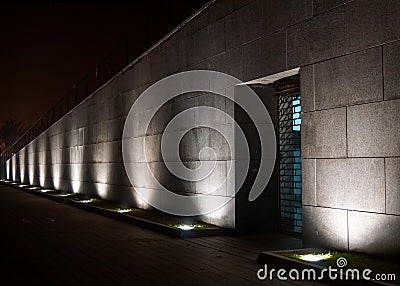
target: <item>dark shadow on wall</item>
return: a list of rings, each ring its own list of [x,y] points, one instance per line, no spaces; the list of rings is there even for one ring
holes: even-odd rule
[[[4,180],[7,179],[6,176],[6,164],[0,164],[0,179]]]

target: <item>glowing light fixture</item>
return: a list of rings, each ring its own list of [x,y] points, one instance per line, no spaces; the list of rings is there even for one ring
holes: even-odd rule
[[[61,197],[65,197],[73,195],[73,193],[63,193],[65,194],[60,194],[57,196]]]
[[[95,201],[95,199],[91,198],[92,199],[85,200],[81,200],[78,202],[85,204],[90,203]]]
[[[54,190],[47,189],[43,189],[41,190],[40,191],[40,192],[45,193],[53,191]]]
[[[333,256],[330,252],[328,253],[312,254],[308,254],[298,255],[298,258],[301,260],[305,261],[314,262],[328,259],[332,257]]]
[[[33,186],[35,187],[31,187],[28,189],[33,190],[40,190],[41,188],[42,187]]]
[[[119,213],[125,213],[132,212],[132,209],[124,209],[116,208],[115,211]]]
[[[20,184],[22,185],[18,185],[18,186],[23,188],[28,186],[30,185]]]
[[[179,225],[176,227],[182,230],[186,230],[185,231],[194,229],[194,226],[189,225],[185,224],[181,224],[183,225]]]

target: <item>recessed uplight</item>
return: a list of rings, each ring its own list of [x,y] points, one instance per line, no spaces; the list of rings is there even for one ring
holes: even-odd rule
[[[66,193],[64,194],[60,194],[57,196],[61,197],[65,197],[73,195],[73,193]]]
[[[182,230],[186,230],[185,231],[194,229],[194,227],[190,225],[184,224],[180,225],[179,225],[176,227]]]
[[[47,189],[43,189],[39,191],[43,193],[51,192],[53,190]]]
[[[17,186],[19,186],[19,187],[23,188],[29,186],[29,185],[22,184]]]
[[[122,209],[119,208],[115,209],[116,212],[121,213],[127,213],[132,211],[132,209]]]
[[[328,259],[332,257],[332,254],[330,253],[322,253],[320,254],[308,254],[298,255],[298,257],[300,260],[312,262],[320,261]]]
[[[95,201],[96,200],[92,198],[90,199],[78,201],[81,203],[85,204],[90,203]]]
[[[31,187],[28,189],[33,190],[39,190],[42,188],[38,187],[37,187],[33,186],[35,187]]]

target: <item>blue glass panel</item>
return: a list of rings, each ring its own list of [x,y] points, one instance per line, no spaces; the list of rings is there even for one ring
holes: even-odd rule
[[[302,188],[301,155],[301,102],[299,93],[294,95],[284,95],[279,97],[279,123],[280,131],[279,135],[280,167],[280,198],[281,218],[280,222],[282,230],[301,232],[302,228],[301,189]]]

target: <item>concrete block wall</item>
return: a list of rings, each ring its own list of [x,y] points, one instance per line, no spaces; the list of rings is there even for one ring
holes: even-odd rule
[[[134,188],[153,188],[138,175],[133,187],[129,181],[122,162],[122,132],[127,114],[138,96],[149,86],[164,77],[177,72],[201,68],[204,63],[207,70],[211,64],[214,69],[232,74],[234,70],[240,70],[241,53],[226,53],[224,33],[226,15],[246,5],[248,1],[216,3],[206,9],[191,21],[176,31],[174,35],[160,44],[122,71],[18,153],[8,162],[7,175],[9,179],[35,185],[97,196],[107,199],[119,201],[123,204],[146,208],[151,208],[136,195]],[[209,94],[192,93],[177,97],[163,106],[153,119],[145,134],[135,134],[133,139],[144,139],[149,153],[146,162],[163,185],[177,193],[196,194],[209,192],[209,186],[224,179],[228,164],[233,162],[230,152],[221,135],[206,128],[194,129],[185,135],[181,143],[181,156],[183,163],[192,168],[198,164],[200,148],[211,147],[217,152],[216,169],[212,176],[198,183],[185,182],[170,175],[167,171],[160,154],[160,139],[167,123],[178,113],[188,108],[203,105],[216,107],[233,117],[233,108],[226,99]],[[219,211],[202,217],[205,221],[225,227],[235,228],[235,199],[233,190],[234,182],[227,182],[219,195],[233,199]],[[233,125],[228,126],[223,117],[221,122],[214,122],[233,132]],[[222,118],[209,118],[213,121],[220,121]],[[141,117],[139,113],[137,120],[139,125]],[[197,123],[194,117],[193,125]]]
[[[393,1],[328,1],[336,4],[328,7],[327,1],[314,1],[314,17],[291,28],[293,35],[293,40],[288,36],[288,50],[294,40],[298,42],[294,47],[299,49],[308,42],[308,48],[294,54],[297,59],[294,63],[302,65],[301,78],[303,104],[302,131],[303,181],[304,242],[308,245],[316,245],[386,256],[398,256],[400,252],[399,180],[400,140],[399,132],[400,124],[400,95],[397,75],[400,71],[400,31],[399,24],[400,3]],[[314,33],[304,32],[301,25],[307,30]]]
[[[272,33],[274,29],[265,30],[266,26],[276,22],[267,22],[264,12],[271,11],[264,5],[269,4],[263,1],[242,0],[230,1],[223,0],[213,3],[194,18],[179,29],[171,36],[124,70],[36,139],[12,159],[10,167],[12,177],[23,182],[93,195],[145,208],[149,206],[142,202],[132,188],[153,188],[147,182],[140,181],[141,177],[138,173],[136,186],[131,186],[122,164],[121,143],[123,125],[130,107],[144,90],[159,79],[177,72],[198,69],[210,69],[227,73],[243,80],[263,74],[286,69],[285,52],[280,49],[285,47],[285,34],[279,31],[276,35]],[[142,141],[143,137],[150,152],[147,162],[164,185],[179,193],[193,194],[208,192],[208,187],[224,177],[228,166],[234,162],[226,143],[218,133],[202,128],[188,132],[181,143],[181,156],[183,163],[190,167],[196,165],[199,159],[199,150],[203,147],[212,147],[217,153],[217,164],[216,173],[207,180],[197,183],[183,182],[169,175],[160,157],[159,142],[167,122],[178,113],[188,108],[203,105],[216,107],[230,115],[234,115],[233,103],[223,98],[208,94],[194,94],[181,95],[169,102],[160,110],[152,121],[146,134],[135,134],[134,139]],[[232,198],[230,202],[217,212],[201,217],[205,221],[221,226],[239,229],[241,224],[247,230],[262,229],[276,230],[278,205],[276,172],[275,179],[269,187],[274,189],[250,204],[247,199],[253,177],[250,175],[239,195],[235,196],[233,189],[236,182],[226,182],[225,188],[220,195]],[[265,46],[271,51],[276,48],[283,55],[271,66],[269,62],[275,58],[264,59],[265,53],[259,48]],[[257,169],[260,159],[256,157],[252,161],[253,169]],[[289,16],[281,25],[289,25],[293,19]],[[257,61],[253,63],[252,51],[257,52]],[[270,108],[276,108],[275,101],[270,101]],[[226,125],[225,128],[233,132],[233,126]],[[260,59],[264,60],[262,65],[255,65]],[[297,17],[301,18],[302,12],[296,12]],[[286,8],[278,5],[274,10]],[[141,117],[138,113],[137,121],[139,125]],[[235,215],[238,210],[240,214],[239,220]],[[224,126],[225,122],[213,122]],[[267,14],[275,17],[273,12]]]
[[[154,82],[175,72],[198,69],[212,69],[230,74],[244,81],[251,80],[300,66],[302,105],[303,203],[304,243],[360,251],[376,254],[399,254],[399,172],[400,148],[399,125],[400,97],[398,80],[400,53],[400,2],[388,0],[341,0],[327,1],[321,0],[283,1],[261,0],[217,0],[146,55],[123,71],[28,146],[14,159],[9,169],[24,169],[25,181],[28,173],[36,184],[41,179],[50,184],[56,176],[62,189],[75,187],[77,191],[90,191],[109,197],[121,198],[139,204],[138,198],[132,197],[132,189],[121,166],[121,139],[123,123],[128,110],[139,94]],[[217,215],[203,218],[221,226],[235,227],[235,224],[256,221],[259,216],[266,216],[260,223],[266,225],[265,230],[275,229],[277,199],[266,195],[251,203],[245,202],[246,196],[240,191],[229,206]],[[166,119],[182,110],[202,101],[200,94],[191,94],[169,103],[147,134],[141,134],[152,144],[158,140]],[[192,137],[201,133],[198,144],[211,134],[207,131],[199,130],[187,135],[188,148],[182,148],[187,163],[196,161]],[[222,110],[232,104],[221,99],[213,101],[205,96],[205,101]],[[197,192],[195,187],[182,185],[184,191]],[[221,147],[222,160],[232,160]],[[48,175],[39,175],[40,169],[48,171]],[[160,160],[156,151],[154,161]],[[276,189],[272,182],[269,188]]]

